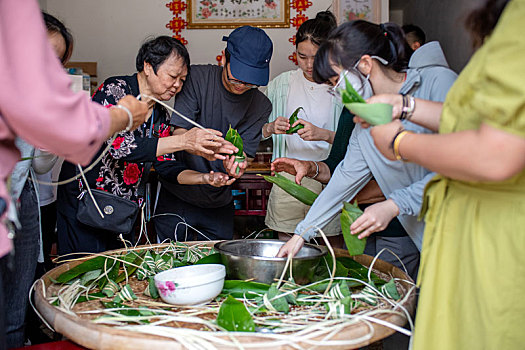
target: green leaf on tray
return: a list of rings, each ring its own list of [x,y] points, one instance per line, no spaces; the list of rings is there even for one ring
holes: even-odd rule
[[[110,280],[114,281],[117,277],[119,272],[120,265],[120,261],[112,260],[108,259],[108,260],[105,265],[105,267],[103,264],[102,271],[104,271],[104,268],[109,269],[107,275],[101,278],[98,283],[99,289],[103,289],[104,287],[108,282]]]
[[[400,296],[397,290],[395,282],[393,278],[392,279],[381,287],[381,292],[386,296],[392,299],[397,300],[401,297]]]
[[[132,275],[142,263],[143,262],[143,258],[142,256],[146,253],[144,252],[140,252],[138,253],[133,251],[126,254],[123,258],[123,260],[127,262],[122,264],[125,271],[118,275],[118,276],[115,280],[116,283],[119,283],[125,280],[127,275],[128,277]],[[132,263],[134,266],[127,264],[128,263]]]
[[[84,294],[83,294],[78,298],[76,302],[77,304],[80,303],[92,300],[95,300],[106,297],[102,292],[97,292],[95,293],[91,293],[87,296]]]
[[[159,295],[157,287],[156,287],[154,282],[154,278],[153,276],[148,278],[148,285],[144,292],[145,295],[150,296],[150,297],[155,299],[159,298]]]
[[[252,299],[260,297],[266,293],[269,289],[270,285],[262,283],[249,281],[235,280],[225,280],[221,295],[230,295],[236,298],[241,298]]]
[[[267,181],[277,185],[286,192],[303,203],[311,206],[314,202],[318,195],[309,189],[297,184],[285,177],[277,173],[273,176],[257,174],[263,177]]]
[[[83,262],[67,271],[66,271],[56,278],[56,283],[66,283],[74,279],[84,273],[90,271],[102,268],[104,264],[106,258],[101,256],[96,257]]]
[[[366,238],[359,239],[357,234],[353,236],[350,232],[350,226],[359,216],[363,214],[362,210],[358,206],[356,201],[353,205],[347,202],[344,202],[342,212],[340,217],[341,227],[345,243],[347,247],[348,251],[351,256],[363,254],[365,248],[366,242]]]
[[[222,264],[221,257],[220,253],[215,253],[204,257],[195,262],[195,264]]]
[[[348,269],[349,273],[349,277],[359,279],[364,281],[368,281],[368,273],[369,269],[351,258],[347,257],[337,257],[337,261],[342,263]],[[371,274],[371,279],[374,284],[378,286],[385,284],[386,282],[378,276],[372,271]]]
[[[222,303],[218,313],[217,319],[216,321],[219,326],[229,331],[244,332],[255,332],[255,324],[251,315],[242,302],[229,295]]]
[[[80,280],[80,284],[84,286],[86,286],[91,282],[95,281],[102,273],[102,269],[96,269],[94,270],[88,271],[81,276]]]
[[[295,133],[299,130],[305,127],[304,126],[303,124],[297,124],[296,126],[292,127],[293,124],[299,119],[298,116],[299,111],[302,110],[304,111],[303,107],[298,107],[292,114],[289,118],[289,121],[290,127],[286,132],[286,134],[291,134]]]
[[[372,125],[379,125],[388,123],[392,121],[392,105],[383,103],[367,104],[365,100],[358,94],[346,77],[345,78],[346,83],[345,90],[341,89],[341,96],[343,105],[351,112],[363,119]]]
[[[271,310],[272,308],[280,312],[288,313],[290,310],[286,296],[278,297],[280,295],[284,293],[277,288],[274,282],[270,287],[267,293],[263,296],[264,304],[266,308]]]

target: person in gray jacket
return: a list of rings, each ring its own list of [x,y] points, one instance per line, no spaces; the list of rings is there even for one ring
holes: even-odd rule
[[[412,164],[390,161],[381,155],[375,146],[368,130],[356,125],[352,133],[345,157],[335,170],[326,188],[319,196],[305,218],[295,229],[295,235],[280,251],[278,256],[295,255],[305,242],[309,239],[341,210],[343,202],[352,199],[366,184],[371,178],[375,178],[387,200],[366,207],[363,215],[351,225],[351,233],[363,238],[382,231],[394,217],[398,218],[409,237],[390,237],[376,241],[375,249],[367,250],[367,254],[374,254],[386,247],[397,253],[405,264],[411,277],[416,279],[419,260],[412,258],[421,248],[424,223],[417,219],[422,202],[423,188],[433,175],[428,169]],[[389,91],[442,102],[457,75],[449,68],[438,42],[428,43],[414,53],[409,62],[407,58],[411,51],[407,46],[400,28],[394,24],[377,25],[364,21],[354,21],[343,24],[333,32],[327,42],[320,47],[314,63],[314,78],[320,82],[329,82],[340,88],[347,76],[358,76],[363,86],[353,86],[364,91],[365,97]],[[407,117],[403,122],[406,129],[421,133],[430,133],[431,131],[410,122]],[[381,258],[400,267],[397,257],[385,253]],[[332,62],[342,62],[338,66]]]

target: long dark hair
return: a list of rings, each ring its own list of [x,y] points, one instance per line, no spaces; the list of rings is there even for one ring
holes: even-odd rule
[[[140,48],[136,58],[136,68],[138,72],[142,72],[144,69],[144,62],[150,63],[156,75],[159,67],[171,54],[175,54],[177,57],[181,57],[187,69],[189,70],[190,62],[189,54],[186,48],[179,40],[169,36],[160,36],[146,41]]]
[[[296,47],[297,49],[298,44],[306,40],[310,40],[314,45],[320,46],[328,37],[330,33],[337,25],[336,19],[332,12],[328,11],[322,11],[317,13],[316,17],[314,19],[310,19],[304,22],[299,28],[296,34],[296,40],[295,38]]]
[[[484,5],[479,8],[472,11],[467,17],[465,21],[465,26],[470,33],[472,42],[474,48],[479,48],[483,43],[486,37],[491,34],[509,0],[488,0]]]
[[[62,22],[55,17],[47,13],[42,12],[43,18],[48,32],[55,33],[59,33],[63,38],[65,42],[65,51],[64,55],[60,59],[61,63],[64,64],[69,60],[72,54],[73,48],[73,37],[70,32],[65,26]]]
[[[330,77],[337,75],[330,64],[338,64],[348,69],[356,64],[363,55],[377,56],[382,58],[387,61],[386,68],[391,68],[397,72],[401,72],[407,69],[409,59],[413,51],[408,45],[405,39],[402,29],[395,23],[376,24],[362,20],[355,20],[341,25],[334,30],[329,37],[319,48],[314,61],[313,74],[314,80],[319,83],[324,83],[328,81]]]

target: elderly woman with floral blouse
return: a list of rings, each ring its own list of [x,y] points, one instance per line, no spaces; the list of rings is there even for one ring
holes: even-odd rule
[[[89,187],[105,191],[141,204],[143,200],[137,191],[142,178],[148,170],[145,164],[151,162],[154,167],[162,167],[163,162],[176,162],[172,153],[183,150],[202,156],[210,160],[226,158],[222,154],[231,154],[237,149],[221,137],[221,133],[215,130],[194,128],[182,135],[171,135],[168,111],[148,96],[161,101],[168,101],[179,92],[188,74],[190,60],[186,48],[176,39],[166,36],[160,36],[144,43],[140,49],[136,61],[137,74],[129,76],[120,76],[108,78],[93,96],[93,100],[107,107],[117,104],[120,99],[128,94],[136,96],[142,95],[144,100],[148,102],[149,112],[146,122],[134,132],[121,132],[114,140],[109,150],[93,170],[86,173],[86,177]],[[58,194],[57,209],[58,253],[63,254],[78,252],[99,252],[119,247],[118,233],[97,229],[80,223],[76,218],[78,204],[79,186],[83,189],[87,184],[81,182],[59,187]],[[214,186],[230,185],[235,180],[226,174],[212,172],[205,174],[186,169],[181,162],[178,166],[170,167],[170,174],[183,184],[208,184]],[[60,176],[62,180],[75,175],[76,169],[74,165],[65,163]]]

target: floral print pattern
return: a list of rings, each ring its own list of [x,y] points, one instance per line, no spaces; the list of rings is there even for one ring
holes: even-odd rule
[[[169,112],[162,107],[156,106],[153,123],[151,126],[151,119],[133,132],[121,131],[112,143],[108,153],[102,158],[96,183],[96,188],[139,203],[138,189],[144,170],[145,162],[164,161],[170,161],[176,159],[172,153],[159,157],[150,154],[154,152],[146,149],[151,127],[153,138],[167,137],[171,135],[171,128],[169,124]],[[101,85],[94,95],[93,100],[107,107],[117,104],[120,99],[128,94],[138,94],[138,91],[132,91],[129,79],[136,79],[135,76],[117,78],[111,78]]]
[[[167,281],[163,283],[162,282],[158,282],[156,286],[159,291],[163,296],[167,296],[169,295],[176,290],[177,285],[178,284],[171,281]]]

